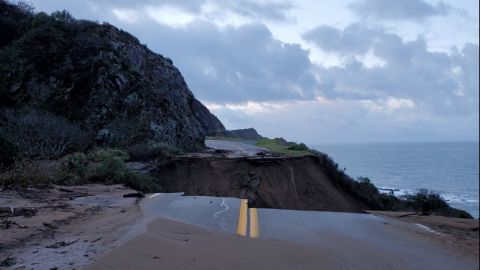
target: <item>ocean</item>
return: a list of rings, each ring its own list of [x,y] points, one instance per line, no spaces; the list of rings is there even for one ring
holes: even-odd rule
[[[465,210],[475,217],[479,218],[479,142],[453,142],[451,143],[380,143],[358,144],[329,144],[315,145],[311,147],[327,154],[336,161],[341,169],[345,168],[347,174],[355,178],[362,176],[367,177],[379,188],[393,189],[395,195],[412,194],[423,188],[436,192],[440,195],[453,207]]]

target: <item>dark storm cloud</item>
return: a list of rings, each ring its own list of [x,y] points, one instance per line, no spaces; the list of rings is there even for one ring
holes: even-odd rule
[[[428,17],[436,15],[445,15],[450,11],[451,7],[441,2],[435,5],[429,3],[422,0],[359,0],[349,4],[348,7],[358,15],[364,18],[369,18],[387,20],[422,20]]]
[[[144,27],[140,25],[134,31],[141,34],[140,38],[148,44],[152,44],[151,48],[172,58],[175,64],[180,68],[190,87],[200,99],[213,102],[241,102],[251,100],[263,101],[268,100],[303,99],[313,97],[316,86],[316,82],[311,70],[311,63],[308,57],[308,52],[304,50],[297,44],[287,44],[273,38],[271,32],[263,24],[248,24],[237,27],[229,26],[222,29],[215,25],[204,21],[195,21],[182,28],[174,28],[164,25],[160,25],[146,32]]]

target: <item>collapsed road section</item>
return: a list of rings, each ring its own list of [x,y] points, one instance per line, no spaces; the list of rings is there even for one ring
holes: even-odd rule
[[[326,156],[280,157],[227,157],[216,155],[190,156],[177,157],[159,164],[150,172],[164,189],[163,192],[185,192],[185,195],[199,195],[233,197],[248,199],[249,206],[261,208],[268,208],[354,212],[369,208],[368,202],[352,190],[350,186],[351,179],[336,168],[335,164]]]

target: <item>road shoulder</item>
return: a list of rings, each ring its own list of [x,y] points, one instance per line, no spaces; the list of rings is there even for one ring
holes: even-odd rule
[[[479,259],[479,219],[467,219],[439,216],[426,216],[411,212],[370,211],[367,211],[371,214],[381,216],[388,219],[397,220],[413,224],[428,233],[425,233],[420,236],[425,237],[452,252],[473,262],[477,263]]]

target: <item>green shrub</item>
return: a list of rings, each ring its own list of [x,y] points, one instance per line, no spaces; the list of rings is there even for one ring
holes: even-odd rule
[[[428,215],[432,214],[452,217],[465,218],[472,218],[472,216],[467,212],[463,210],[453,208],[438,194],[434,192],[429,191],[426,189],[421,189],[418,193],[411,195],[407,195],[402,197],[399,202],[400,210],[414,211],[419,212],[424,215]]]
[[[426,189],[420,189],[419,192],[413,195],[409,195],[405,196],[406,206],[417,211],[421,211],[424,214],[430,214],[449,207],[448,205],[437,193],[431,192]]]
[[[380,208],[378,208],[382,210],[399,211],[403,209],[403,204],[401,200],[395,196],[394,195],[386,194],[379,194],[379,195],[378,199],[380,203]]]
[[[92,160],[97,162],[106,161],[118,160],[124,162],[130,159],[130,158],[127,152],[121,150],[115,149],[108,148],[104,149],[101,149],[91,152],[88,157]]]
[[[285,154],[291,156],[299,156],[312,155],[314,154],[304,143],[298,144],[286,141],[282,138],[276,138],[274,139],[262,138],[254,145],[265,148],[273,152]]]
[[[163,143],[153,142],[146,142],[148,143],[136,144],[126,148],[126,150],[133,160],[143,161],[150,160],[155,158],[159,158],[175,156],[181,154],[182,151],[172,146]]]
[[[57,177],[57,181],[62,182],[60,183],[70,185],[77,184],[82,184],[86,182],[87,176],[89,173],[88,168],[89,162],[86,155],[82,153],[78,152],[66,156],[60,159],[59,165],[60,163],[60,173]]]
[[[103,150],[101,150],[94,153],[101,152],[93,155],[94,157],[93,161],[90,166],[87,177],[89,182],[100,182],[108,184],[112,184],[120,182],[119,179],[122,179],[123,175],[127,172],[125,165],[124,160],[122,155],[119,156],[113,155]],[[120,152],[115,152],[118,154]]]
[[[69,185],[91,183],[116,184],[123,184],[131,188],[144,192],[159,191],[161,188],[152,177],[145,174],[128,170],[126,166],[125,161],[129,160],[129,155],[124,151],[116,149],[99,149],[86,155],[82,153],[76,153],[68,155],[62,158],[60,162],[61,172],[57,179],[57,183]]]
[[[0,120],[0,136],[6,141],[14,146],[19,156],[26,158],[57,158],[67,153],[85,149],[87,142],[87,137],[82,129],[76,124],[70,122],[63,117],[55,115],[49,112],[31,108],[23,108],[18,110],[5,110],[5,112]]]
[[[310,149],[303,143],[299,143],[301,144],[296,144],[288,147],[287,149],[289,150],[302,151],[306,151]]]
[[[47,183],[49,179],[40,169],[38,165],[28,160],[16,160],[11,167],[7,168],[0,168],[0,188],[9,188],[15,186],[20,186],[24,187],[26,186]]]
[[[128,171],[123,174],[117,179],[117,183],[122,184],[130,188],[144,192],[149,192],[160,191],[161,187],[155,182],[155,179],[145,174],[129,171]]]

